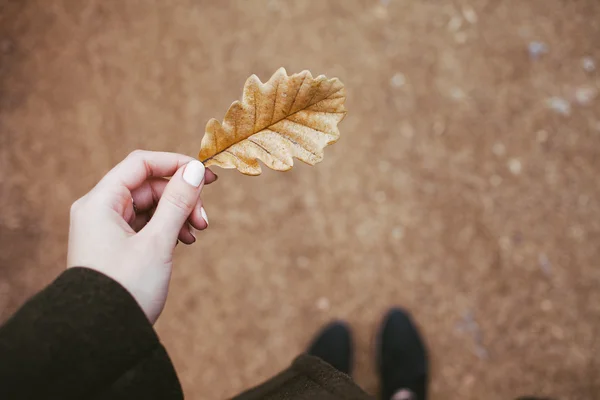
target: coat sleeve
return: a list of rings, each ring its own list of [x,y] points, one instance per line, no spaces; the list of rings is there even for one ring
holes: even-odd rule
[[[134,299],[122,286],[107,276],[87,268],[71,268],[58,277],[53,283],[32,298],[0,328],[0,399],[80,399],[103,398],[102,392],[113,398],[118,398],[118,394],[152,394],[144,398],[183,399],[182,391],[172,364],[151,325]]]
[[[304,354],[297,357],[291,366],[262,384],[237,396],[232,400],[261,400],[265,399],[276,400],[374,400],[370,396],[354,383],[350,377],[338,371],[330,365],[316,357]]]

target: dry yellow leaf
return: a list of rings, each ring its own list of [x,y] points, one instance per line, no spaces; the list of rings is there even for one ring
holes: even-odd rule
[[[314,78],[308,70],[289,76],[282,67],[264,84],[254,74],[247,80],[244,87],[242,101],[235,101],[230,107],[221,123],[215,119],[211,119],[206,126],[206,131],[201,143],[199,158],[206,166],[216,165],[225,168],[236,168],[241,172],[248,175],[260,175],[261,168],[257,160],[262,160],[267,167],[284,172],[293,167],[293,157],[312,165],[322,161],[324,147],[337,141],[340,135],[337,125],[346,115],[344,84],[336,78],[329,79],[322,75]]]

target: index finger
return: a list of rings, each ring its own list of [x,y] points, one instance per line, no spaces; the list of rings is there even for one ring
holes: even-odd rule
[[[111,170],[105,176],[100,182],[100,184],[118,184],[124,186],[130,190],[137,188],[150,177],[171,177],[179,168],[195,159],[186,155],[176,153],[136,150],[131,153]],[[207,182],[211,182],[215,180],[215,175],[207,169],[205,178]]]

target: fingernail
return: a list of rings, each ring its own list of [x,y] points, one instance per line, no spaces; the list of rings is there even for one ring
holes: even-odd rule
[[[196,239],[196,234],[195,230],[192,226],[188,226],[188,228],[189,232],[194,239],[195,241]]]
[[[204,178],[205,171],[205,167],[201,162],[197,160],[193,160],[187,164],[183,173],[183,179],[189,184],[195,187],[198,187]]]
[[[207,225],[208,228],[209,222],[205,209],[204,208],[204,207],[201,207],[201,215],[202,217],[205,221]]]

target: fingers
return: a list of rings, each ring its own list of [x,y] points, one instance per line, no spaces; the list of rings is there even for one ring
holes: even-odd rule
[[[150,178],[144,182],[137,188],[131,191],[131,196],[138,211],[147,211],[156,207],[169,181],[163,178]]]
[[[146,181],[139,187],[131,191],[131,196],[138,212],[147,212],[153,210],[158,204],[169,181],[162,178],[151,178]],[[196,230],[205,230],[208,226],[208,220],[206,213],[203,209],[202,200],[199,198],[191,214],[188,219],[188,221]],[[142,226],[137,229],[131,224],[132,228],[137,232],[144,226]],[[206,170],[205,180],[208,178],[208,170]],[[213,173],[212,177],[217,177]],[[217,179],[213,178],[213,182]]]
[[[180,167],[193,160],[193,158],[185,155],[175,153],[135,150],[106,174],[100,183],[103,184],[121,184],[131,190],[139,186],[147,179],[151,177],[165,177],[173,175]]]
[[[178,240],[182,242],[187,245],[193,244],[196,240],[193,228],[187,222],[181,229],[178,236]],[[136,215],[135,219],[132,221],[130,225],[135,232],[138,232],[145,227],[150,220],[152,216],[148,213],[141,213]]]
[[[193,226],[192,228],[189,223],[186,223],[181,229],[178,236],[178,240],[182,242],[187,245],[193,244],[196,240]],[[137,215],[130,225],[135,232],[138,232],[144,228],[147,224],[150,221],[151,217],[149,213],[142,213]]]
[[[212,171],[208,168],[206,168],[205,175],[205,183],[206,185],[210,184],[214,182],[218,179],[218,176]]]
[[[139,232],[149,221],[151,217],[149,213],[143,212],[145,213],[142,213],[136,214],[133,220],[130,224],[131,228],[136,232]]]
[[[192,240],[187,234],[191,236],[191,233],[181,232],[182,228],[196,207],[204,183],[205,175],[205,169],[203,164],[199,160],[194,160],[178,170],[166,186],[160,199],[154,215],[143,231],[147,231],[155,235],[159,235],[161,238],[160,242],[172,249],[175,245],[178,237],[181,233],[185,239]]]
[[[193,232],[193,229],[188,223],[184,224],[180,231],[178,235],[178,240],[187,245],[193,244],[196,240],[195,236]]]
[[[198,230],[203,230],[208,228],[209,224],[207,215],[200,198],[195,207],[188,220],[192,227]]]
[[[142,185],[148,178],[155,177],[168,177],[173,175],[180,167],[196,159],[189,156],[175,153],[137,150],[130,154],[121,162],[105,175],[105,177],[99,183],[103,185],[117,184],[122,185],[132,190]],[[217,178],[215,174],[211,171],[206,171],[206,184],[214,182]]]

